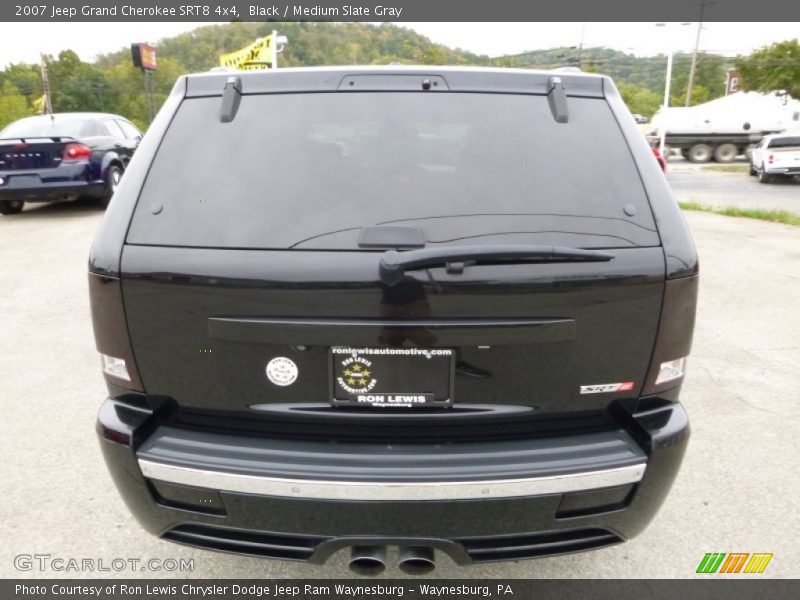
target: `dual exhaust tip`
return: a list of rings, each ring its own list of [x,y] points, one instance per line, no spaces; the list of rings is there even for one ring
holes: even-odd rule
[[[373,576],[378,575],[386,569],[386,558],[387,550],[386,546],[356,546],[352,548],[349,566],[354,573],[364,576]],[[409,575],[424,575],[432,572],[436,568],[433,548],[420,546],[409,546],[399,548],[398,566],[401,571]]]

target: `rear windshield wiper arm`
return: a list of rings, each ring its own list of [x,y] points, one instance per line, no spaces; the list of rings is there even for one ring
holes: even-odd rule
[[[531,262],[586,262],[611,261],[615,256],[608,253],[569,247],[534,245],[498,245],[496,246],[455,246],[436,248],[429,248],[400,252],[393,250],[387,251],[380,260],[379,271],[381,280],[388,285],[393,285],[400,281],[406,270],[469,262],[506,262],[510,261]]]

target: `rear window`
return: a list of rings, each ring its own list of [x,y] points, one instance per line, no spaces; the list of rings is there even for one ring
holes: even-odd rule
[[[10,124],[0,132],[0,138],[72,137],[77,138],[82,136],[93,135],[91,131],[93,127],[91,121],[85,119],[57,117],[53,119],[49,117],[34,117],[22,119]]]
[[[769,143],[768,147],[773,149],[784,148],[800,148],[800,136],[795,137],[784,137],[772,139]]]
[[[553,244],[593,248],[659,245],[659,241],[643,186],[625,140],[604,99],[569,98],[569,123],[556,123],[544,96],[477,93],[376,92],[372,93],[318,93],[244,96],[233,123],[220,123],[221,97],[188,99],[183,102],[163,140],[143,188],[129,232],[128,243],[234,248],[355,250],[362,227],[391,223],[422,228],[427,244]],[[155,202],[164,206],[160,212],[150,210]]]

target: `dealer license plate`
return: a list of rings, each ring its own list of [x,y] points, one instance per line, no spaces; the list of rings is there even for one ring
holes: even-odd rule
[[[436,408],[452,406],[452,394],[455,369],[455,350],[447,348],[370,348],[332,347],[329,352],[331,401],[334,406],[394,408]]]

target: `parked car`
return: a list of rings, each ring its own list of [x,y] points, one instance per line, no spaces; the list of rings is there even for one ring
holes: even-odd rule
[[[0,133],[0,214],[14,214],[21,211],[25,202],[48,202],[69,201],[81,198],[96,198],[107,204],[115,190],[142,136],[141,132],[127,120],[120,116],[100,113],[61,113],[23,118],[8,125]]]
[[[768,135],[754,148],[750,156],[749,172],[751,176],[757,176],[760,183],[769,183],[774,177],[791,177],[800,174],[800,132]]]
[[[637,124],[645,124],[648,122],[648,118],[640,114],[636,113],[633,114],[634,119]]]
[[[378,573],[386,563],[386,546],[401,546],[399,567],[409,573],[428,572],[440,551],[460,564],[528,558],[604,547],[633,538],[654,517],[677,473],[689,437],[688,420],[679,398],[694,322],[699,265],[690,232],[652,153],[609,77],[580,73],[392,66],[297,69],[193,75],[180,78],[148,132],[98,230],[90,255],[89,282],[95,336],[109,393],[98,417],[98,432],[107,465],[128,506],[147,530],[164,539],[209,549],[267,557],[322,562],[339,549],[351,547],[351,568],[360,573]]]

